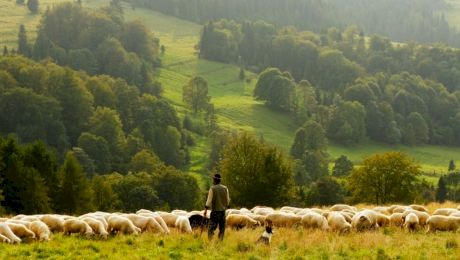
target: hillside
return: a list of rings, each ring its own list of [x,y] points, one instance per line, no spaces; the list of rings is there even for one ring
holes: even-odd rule
[[[185,109],[181,100],[181,93],[182,87],[193,75],[199,75],[208,80],[210,87],[209,91],[216,108],[219,123],[223,128],[246,130],[261,136],[269,142],[281,147],[287,151],[291,145],[295,130],[294,122],[285,114],[269,110],[261,103],[252,99],[252,92],[257,76],[248,72],[246,73],[247,81],[243,82],[238,79],[239,68],[237,66],[198,59],[195,48],[199,38],[201,26],[197,24],[161,14],[157,12],[141,8],[133,9],[125,4],[125,16],[127,20],[141,20],[160,38],[161,44],[165,45],[166,51],[162,58],[163,67],[158,74],[158,79],[163,83],[165,97],[174,103],[179,113],[184,114]],[[460,158],[460,148],[429,146],[408,147],[399,145],[395,146],[371,143],[352,147],[344,147],[331,144],[329,148],[332,160],[340,155],[345,154],[355,162],[359,163],[363,157],[375,153],[393,150],[405,152],[422,164],[424,170],[428,172],[443,172],[447,166],[450,159]],[[24,23],[29,33],[29,39],[35,39],[34,29],[38,23],[39,16],[31,16],[25,6],[18,6],[9,1],[1,0],[0,17],[0,22],[7,25],[0,28],[0,45],[15,46],[18,24]],[[203,165],[207,159],[208,144],[205,138],[199,138],[197,144],[191,152],[192,162],[188,170],[200,174]],[[109,1],[83,1],[84,6],[95,7],[103,5]],[[48,6],[60,1],[59,0],[41,2],[41,12]]]
[[[166,52],[163,58],[163,67],[160,72],[159,79],[165,87],[165,96],[176,104],[179,111],[184,109],[181,100],[181,88],[194,75],[200,75],[207,79],[210,84],[210,93],[217,112],[220,125],[227,128],[248,130],[262,136],[268,141],[281,147],[286,150],[290,148],[295,130],[294,122],[284,114],[270,110],[261,103],[252,99],[252,90],[256,81],[256,75],[247,73],[250,83],[238,81],[239,68],[235,66],[198,59],[194,48],[198,40],[200,26],[196,24],[148,10],[138,8],[135,10],[127,9],[125,13],[128,19],[140,19],[148,24],[166,47]],[[349,156],[355,162],[361,161],[362,157],[375,153],[394,150],[400,151],[408,154],[422,164],[425,171],[443,171],[451,158],[460,158],[460,148],[429,146],[408,147],[400,145],[394,146],[372,143],[353,147],[330,145],[330,154],[333,159],[343,154]]]

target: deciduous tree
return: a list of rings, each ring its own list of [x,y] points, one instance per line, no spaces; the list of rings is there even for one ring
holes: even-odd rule
[[[390,152],[382,154],[377,154],[364,159],[362,167],[355,168],[349,178],[350,191],[353,193],[352,199],[356,202],[364,202],[377,204],[396,203],[408,203],[412,201],[416,192],[416,187],[419,182],[419,177],[421,173],[420,168],[414,161],[403,154],[398,152]]]

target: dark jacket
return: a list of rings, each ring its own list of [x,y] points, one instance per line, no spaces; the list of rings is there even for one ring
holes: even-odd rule
[[[211,208],[212,211],[224,211],[228,208],[230,200],[228,189],[227,187],[221,184],[212,185],[209,191],[208,196],[206,203],[206,208]]]

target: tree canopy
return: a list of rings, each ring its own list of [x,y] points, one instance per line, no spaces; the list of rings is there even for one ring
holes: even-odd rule
[[[222,155],[222,159],[219,166],[225,184],[230,189],[232,198],[232,204],[236,206],[250,207],[256,205],[280,206],[293,197],[292,188],[294,183],[291,163],[287,157],[277,148],[270,146],[250,135],[244,133],[230,139],[224,149]]]
[[[355,201],[373,203],[377,205],[391,203],[408,203],[412,202],[417,192],[417,184],[421,181],[417,178],[421,175],[420,167],[405,155],[398,152],[390,152],[382,154],[377,154],[367,158],[363,162],[362,166],[354,169],[349,177],[349,187]]]

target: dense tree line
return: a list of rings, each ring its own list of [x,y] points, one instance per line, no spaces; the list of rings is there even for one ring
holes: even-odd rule
[[[167,166],[154,154],[147,150],[140,151],[134,155],[129,163],[129,168],[133,170],[128,174],[113,173],[106,175],[98,175],[88,179],[74,151],[67,152],[63,163],[59,165],[55,152],[40,141],[25,145],[19,145],[15,139],[10,137],[5,139],[0,136],[0,180],[1,186],[0,195],[0,210],[10,214],[19,213],[27,214],[56,212],[70,214],[81,214],[93,210],[112,210],[133,211],[143,208],[182,208],[191,209],[195,207],[200,197],[200,191],[196,180],[191,176],[181,173],[171,166]]]
[[[391,152],[373,155],[365,159],[361,167],[354,167],[352,162],[346,156],[342,156],[336,159],[332,171],[329,170],[326,137],[319,124],[313,121],[308,121],[296,134],[295,144],[291,150],[291,159],[278,149],[267,144],[262,140],[246,133],[222,133],[214,138],[213,153],[220,150],[221,158],[217,158],[216,169],[222,172],[226,184],[232,192],[232,205],[248,207],[262,203],[276,207],[287,203],[291,205],[306,206],[332,205],[338,203],[371,203],[378,204],[424,202],[435,201],[435,189],[421,179],[420,166],[404,154],[396,152]]]
[[[64,3],[55,6],[45,12],[39,26],[35,43],[28,43],[25,37],[24,28],[21,27],[18,52],[26,56],[40,60],[50,58],[57,63],[64,66],[69,66],[77,70],[82,70],[91,75],[104,74],[125,79],[128,83],[139,86],[142,92],[158,95],[161,91],[157,83],[152,80],[151,74],[154,68],[158,66],[160,62],[158,56],[159,42],[143,24],[137,21],[129,22],[124,21],[122,10],[117,4],[95,10],[86,9],[76,3]]]
[[[378,36],[373,36],[367,39],[356,27],[352,26],[342,30],[332,27],[321,33],[315,33],[308,31],[299,31],[291,27],[277,29],[274,25],[262,21],[237,23],[231,20],[222,20],[206,23],[203,28],[199,45],[200,56],[207,59],[225,62],[241,63],[251,70],[261,71],[268,67],[276,67],[284,71],[289,71],[296,80],[306,79],[314,85],[327,90],[336,90],[344,87],[363,74],[374,74],[380,72],[392,74],[404,71],[437,81],[444,85],[451,91],[457,90],[460,82],[460,67],[459,50],[436,44],[432,45],[412,43],[408,44],[394,44],[389,39]]]
[[[290,112],[300,125],[309,119],[319,122],[326,131],[328,138],[338,143],[349,144],[357,143],[367,139],[392,144],[402,143],[410,145],[425,144],[460,144],[460,140],[457,134],[459,127],[459,113],[460,77],[456,77],[460,69],[459,51],[441,46],[432,46],[412,44],[394,45],[387,39],[375,36],[366,45],[364,37],[352,26],[343,32],[332,28],[325,34],[315,34],[311,32],[301,32],[288,28],[276,30],[274,26],[261,22],[238,24],[232,21],[223,20],[218,22],[209,23],[204,26],[200,46],[200,55],[205,58],[228,62],[241,62],[249,68],[256,70],[266,68],[260,75],[254,91],[254,97],[265,102],[270,108]]]
[[[152,150],[166,164],[180,167],[185,164],[188,156],[187,145],[181,122],[174,108],[165,100],[146,93],[142,94],[137,87],[130,85],[121,79],[115,79],[109,76],[92,76],[63,67],[47,61],[39,63],[20,56],[0,57],[0,119],[0,134],[5,135],[14,134],[22,144],[42,140],[62,155],[73,147],[83,149],[74,151],[80,158],[88,157],[96,173],[109,173],[113,171],[126,172],[131,156],[144,149]],[[91,169],[91,165],[83,165],[85,169]]]
[[[378,0],[374,1],[358,0],[290,0],[286,1],[266,0],[235,0],[231,1],[221,0],[129,0],[133,5],[149,8],[184,19],[204,24],[209,21],[223,19],[229,19],[239,21],[254,21],[263,20],[279,26],[294,26],[299,29],[320,32],[332,26],[343,29],[350,25],[356,24],[360,30],[366,34],[382,35],[397,41],[442,42],[456,46],[460,46],[460,36],[453,24],[449,25],[443,13],[449,9],[449,5],[443,0]]]

